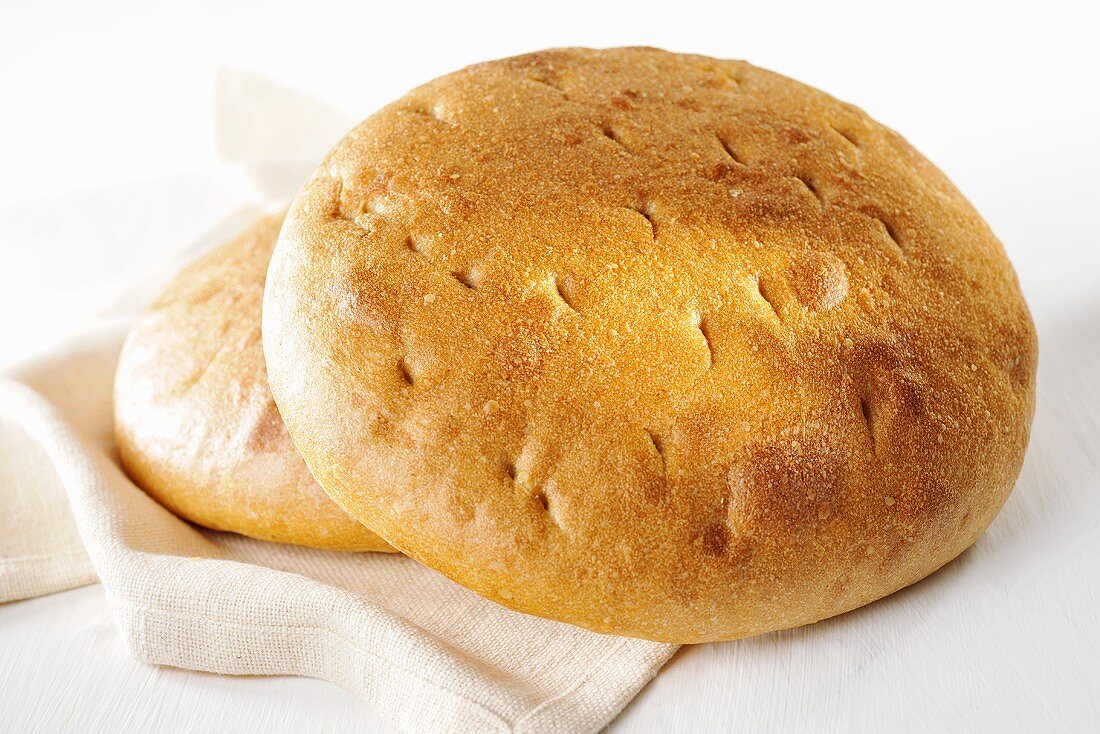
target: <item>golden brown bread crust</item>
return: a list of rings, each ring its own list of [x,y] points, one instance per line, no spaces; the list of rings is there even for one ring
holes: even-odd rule
[[[371,116],[337,145],[299,195],[284,227],[268,277],[264,338],[273,392],[299,449],[327,492],[396,547],[480,593],[513,608],[607,632],[679,642],[735,638],[811,622],[860,606],[924,577],[967,548],[993,519],[1017,476],[1030,430],[1037,348],[1034,330],[1011,266],[985,222],[946,178],[898,135],[820,91],[742,62],[633,49],[549,51],[481,64],[433,81]]]
[[[115,385],[116,436],[123,464],[133,479],[157,500],[178,515],[204,526],[267,540],[339,550],[392,550],[390,546],[342,511],[317,485],[290,441],[268,389],[259,331],[264,277],[283,217],[264,218],[237,237],[184,269],[131,329],[120,356]]]

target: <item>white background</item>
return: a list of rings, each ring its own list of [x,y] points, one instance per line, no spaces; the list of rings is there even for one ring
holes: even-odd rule
[[[977,546],[941,573],[883,602],[804,630],[683,650],[615,723],[619,730],[1100,730],[1100,411],[1100,95],[1097,20],[1084,3],[720,3],[461,3],[188,2],[173,6],[158,3],[0,2],[0,364],[42,347],[75,330],[127,284],[170,261],[180,249],[205,236],[249,200],[250,188],[223,165],[215,132],[215,77],[227,69],[249,72],[297,90],[334,110],[316,124],[359,119],[418,83],[471,62],[551,46],[644,44],[752,61],[827,90],[898,130],[949,174],[991,223],[1015,263],[1041,334],[1039,408],[1025,473],[1005,510]],[[230,678],[150,667],[129,660],[116,636],[99,586],[0,607],[0,728],[78,731],[386,731],[385,723],[350,695],[321,682],[293,679]],[[295,153],[310,159],[324,151],[306,148]]]

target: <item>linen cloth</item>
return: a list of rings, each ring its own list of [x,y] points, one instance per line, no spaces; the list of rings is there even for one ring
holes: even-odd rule
[[[137,309],[159,290],[169,271],[138,285],[92,329],[0,378],[0,507],[0,602],[28,598],[100,581],[104,586],[122,639],[134,657],[153,663],[227,674],[293,674],[327,679],[361,697],[402,730],[421,732],[590,732],[604,727],[657,672],[677,646],[604,635],[514,612],[484,599],[404,556],[385,554],[344,554],[263,542],[195,527],[169,513],[129,480],[119,465],[113,439],[111,400],[113,375],[123,336]],[[240,118],[281,119],[278,89],[262,85],[258,95],[247,77],[228,75],[219,81],[219,92],[249,103],[248,110],[221,114],[235,123],[219,125],[218,146],[229,162],[238,164],[263,202],[286,197],[304,174],[301,160],[281,160],[276,152],[280,135],[268,131],[269,144],[241,144],[249,127]],[[301,112],[289,120],[307,120],[312,129],[325,127]]]

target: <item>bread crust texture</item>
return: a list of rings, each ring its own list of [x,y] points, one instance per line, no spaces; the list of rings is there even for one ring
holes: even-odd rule
[[[1018,476],[1033,414],[1037,341],[1012,265],[988,226],[949,180],[899,135],[830,95],[750,64],[643,48],[551,50],[472,66],[426,84],[366,119],[332,150],[292,205],[267,278],[263,337],[273,392],[299,450],[323,487],[356,517],[402,551],[489,598],[518,610],[609,633],[683,643],[737,638],[814,622],[869,603],[933,572],[972,544],[994,518]]]
[[[132,327],[122,349],[115,382],[115,432],[121,460],[130,477],[152,497],[179,516],[203,526],[265,540],[336,550],[394,550],[387,543],[340,509],[315,482],[290,440],[268,388],[260,334],[262,294],[266,272],[283,216],[265,217],[231,240],[185,268]]]

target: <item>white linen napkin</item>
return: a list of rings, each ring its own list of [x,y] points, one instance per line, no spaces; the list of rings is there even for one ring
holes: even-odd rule
[[[136,308],[148,301],[171,272],[140,282],[98,326],[0,378],[0,505],[8,510],[0,515],[0,602],[22,599],[102,581],[121,635],[133,656],[149,662],[227,674],[293,674],[326,679],[360,696],[401,730],[421,732],[591,732],[604,727],[675,652],[676,646],[596,634],[568,625],[513,612],[484,599],[405,557],[382,554],[342,554],[262,542],[194,527],[166,511],[131,482],[118,465],[111,424],[111,384],[121,340]],[[286,200],[325,147],[309,135],[335,135],[347,124],[320,106],[309,111],[310,101],[244,75],[227,73],[219,77],[216,140],[226,162],[238,166],[260,202]],[[250,120],[268,120],[263,139],[250,136]],[[283,129],[272,132],[271,120],[283,121]]]

